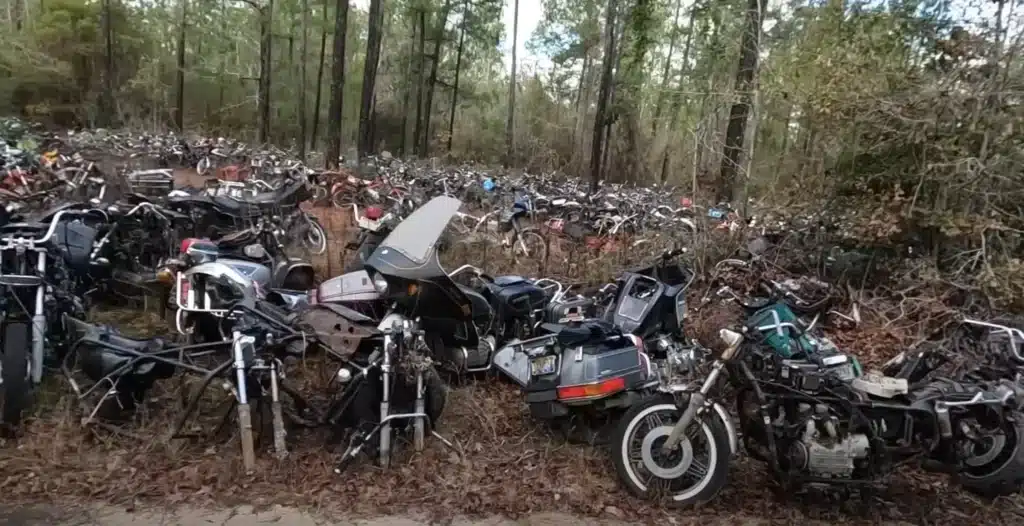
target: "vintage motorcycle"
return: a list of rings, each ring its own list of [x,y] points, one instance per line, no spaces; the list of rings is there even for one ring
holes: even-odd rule
[[[253,285],[259,298],[289,307],[304,303],[308,292],[314,288],[315,273],[311,264],[303,260],[286,256],[278,227],[260,218],[254,226],[215,241],[189,238],[182,241],[180,259],[170,261],[166,268],[175,275],[174,300],[178,309],[176,316],[176,326],[179,333],[196,336],[205,341],[217,341],[228,336],[221,329],[220,321],[229,306],[238,299],[232,288],[222,286],[214,277],[227,276],[226,280],[237,275]],[[231,273],[223,272],[222,265],[236,271]]]
[[[57,352],[64,342],[61,322],[63,313],[82,314],[86,308],[76,293],[76,274],[88,273],[90,266],[90,253],[98,231],[84,220],[94,211],[63,206],[59,211],[43,212],[30,221],[24,218],[0,226],[0,285],[4,286],[0,299],[0,387],[1,401],[0,422],[9,431],[16,431],[20,425],[24,412],[30,407],[34,388],[41,383],[46,351]]]
[[[808,333],[784,303],[758,309],[739,331],[721,329],[720,336],[728,348],[708,366],[701,381],[679,382],[659,386],[659,394],[631,408],[618,424],[612,447],[614,464],[621,483],[631,492],[644,498],[665,497],[673,506],[692,506],[711,500],[726,483],[730,462],[729,439],[736,434],[731,418],[723,418],[718,394],[723,380],[729,380],[737,389],[735,408],[743,438],[743,447],[752,457],[767,463],[773,476],[790,490],[805,484],[838,486],[876,482],[901,464],[923,459],[923,467],[955,473],[958,481],[969,491],[990,496],[1013,493],[1024,480],[1024,412],[1024,388],[1010,380],[974,381],[937,378],[911,386],[906,379],[860,373],[856,360]]]
[[[688,342],[682,332],[686,311],[685,293],[694,275],[682,265],[668,264],[683,251],[673,250],[662,254],[654,264],[622,274],[614,287],[615,291],[599,319],[540,324],[540,330],[549,334],[509,343],[495,354],[494,363],[499,370],[522,387],[532,415],[536,418],[570,426],[570,432],[578,429],[587,442],[598,440],[600,429],[615,413],[638,402],[662,382],[691,370],[705,358],[703,349]],[[561,300],[550,311],[561,321]]]
[[[381,320],[387,316],[390,304],[382,290],[391,274],[405,280],[418,279],[431,286],[415,286],[422,292],[413,296],[418,302],[437,302],[442,308],[421,309],[418,324],[434,357],[444,368],[457,373],[489,370],[495,347],[495,339],[491,333],[495,312],[488,300],[470,286],[458,284],[438,265],[437,256],[447,225],[458,211],[462,201],[448,196],[438,196],[423,205],[395,227],[365,262],[362,269],[326,280],[310,295],[310,302],[321,305],[332,304],[356,311],[372,319]],[[419,258],[407,263],[407,267],[383,267],[370,263],[375,259],[394,254]]]

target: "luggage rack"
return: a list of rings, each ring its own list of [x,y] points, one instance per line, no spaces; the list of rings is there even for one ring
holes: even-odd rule
[[[131,192],[138,194],[151,199],[164,199],[174,189],[174,183],[173,172],[169,169],[153,169],[149,170],[134,171],[128,174],[126,178]]]

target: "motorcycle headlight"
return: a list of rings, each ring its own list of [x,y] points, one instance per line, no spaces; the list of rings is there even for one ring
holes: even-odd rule
[[[375,272],[372,277],[372,283],[376,291],[381,294],[386,294],[388,290],[388,283],[380,273]]]

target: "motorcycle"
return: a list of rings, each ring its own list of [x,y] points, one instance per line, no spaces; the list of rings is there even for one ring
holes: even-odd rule
[[[723,329],[718,333],[728,348],[708,366],[701,381],[684,381],[660,385],[657,394],[631,408],[619,422],[612,447],[617,478],[631,493],[644,498],[666,495],[673,506],[688,507],[712,500],[726,483],[730,463],[729,440],[736,434],[732,419],[723,416],[718,394],[723,379],[736,386],[736,410],[746,453],[768,465],[772,475],[790,491],[805,485],[843,486],[876,482],[902,464],[924,458],[923,467],[954,473],[962,486],[975,493],[991,496],[1012,493],[1024,480],[1024,389],[1008,380],[977,382],[938,378],[913,386],[906,379],[861,372],[856,360],[808,333],[783,302],[767,306],[751,305],[755,311],[739,331]]]
[[[61,313],[81,314],[86,310],[81,300],[76,296],[75,273],[86,272],[90,266],[90,252],[98,231],[83,220],[90,214],[91,210],[74,210],[66,206],[55,212],[43,212],[36,222],[21,221],[8,223],[0,227],[0,285],[4,286],[0,299],[0,375],[2,394],[0,421],[11,432],[20,426],[23,414],[31,405],[33,391],[42,381],[44,360],[47,350],[59,351],[64,342],[61,321]]]
[[[460,200],[447,196],[438,196],[422,206],[395,227],[366,260],[362,269],[326,280],[310,295],[310,303],[321,305],[332,304],[377,320],[384,320],[393,308],[386,287],[409,287],[416,292],[406,301],[421,302],[419,325],[434,358],[446,368],[457,373],[487,370],[494,351],[494,337],[488,333],[493,322],[494,312],[488,301],[470,287],[455,283],[450,275],[443,270],[437,260],[438,252],[446,227],[461,205]],[[392,263],[393,258],[406,259]],[[410,283],[418,279],[422,284]]]
[[[604,424],[614,413],[638,402],[666,378],[691,370],[703,359],[703,349],[688,344],[682,336],[682,323],[686,313],[685,292],[693,278],[693,273],[681,266],[666,264],[683,251],[667,251],[651,266],[624,273],[618,278],[615,293],[598,320],[575,319],[567,324],[544,322],[539,328],[548,334],[510,343],[495,353],[494,365],[523,388],[532,416],[545,421],[563,421],[571,425],[581,423],[586,442],[597,440],[599,430],[593,423]],[[556,301],[555,313],[562,302]]]
[[[255,226],[224,237],[215,242],[191,237],[182,241],[181,250],[182,258],[168,263],[167,269],[175,274],[174,299],[177,307],[176,326],[179,333],[197,335],[204,341],[218,341],[228,336],[221,331],[220,321],[229,305],[238,299],[232,288],[219,285],[218,280],[227,280],[240,286],[253,285],[259,298],[269,300],[282,306],[293,307],[306,303],[307,292],[313,289],[315,276],[313,266],[303,260],[287,257],[277,227],[260,218]]]
[[[209,239],[217,239],[223,235],[237,231],[239,227],[250,224],[258,218],[272,215],[276,209],[296,207],[311,196],[311,185],[305,177],[290,176],[278,189],[249,196],[236,198],[224,195],[211,196],[204,193],[192,194],[180,191],[173,191],[167,200],[166,207],[190,216],[198,232]]]

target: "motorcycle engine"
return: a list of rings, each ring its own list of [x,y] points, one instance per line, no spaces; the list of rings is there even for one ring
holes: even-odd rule
[[[855,460],[868,457],[870,444],[866,435],[858,433],[842,435],[838,432],[836,418],[828,416],[828,407],[818,404],[812,416],[809,404],[801,404],[800,411],[805,418],[803,435],[798,439],[791,442],[787,454],[790,468],[815,476],[825,478],[852,478],[856,469]]]

